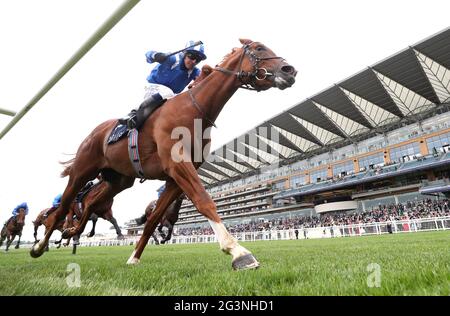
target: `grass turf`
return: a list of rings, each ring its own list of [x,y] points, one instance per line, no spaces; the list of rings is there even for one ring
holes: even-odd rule
[[[139,266],[129,266],[125,264],[134,247],[80,247],[76,256],[71,254],[71,249],[54,249],[37,259],[31,258],[27,249],[14,250],[12,246],[9,252],[0,251],[0,295],[155,295],[159,296],[200,295],[254,295],[258,296],[327,295],[450,295],[450,231],[432,232],[329,239],[266,241],[241,244],[251,250],[262,266],[256,270],[235,272],[231,268],[231,257],[221,253],[217,244],[203,244],[148,246],[145,250]],[[68,287],[66,280],[75,272],[66,270],[69,263],[77,263],[80,268],[81,287]],[[378,265],[380,273],[378,279],[373,264]],[[375,286],[368,286],[368,280]]]

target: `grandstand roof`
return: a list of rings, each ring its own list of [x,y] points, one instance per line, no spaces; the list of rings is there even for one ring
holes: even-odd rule
[[[419,121],[437,110],[441,106],[450,102],[450,27],[439,33],[405,49],[302,101],[214,151],[199,170],[200,177],[207,184],[213,184],[231,179],[277,162],[303,159],[321,150],[329,150],[370,137],[375,133],[386,131],[402,122]]]

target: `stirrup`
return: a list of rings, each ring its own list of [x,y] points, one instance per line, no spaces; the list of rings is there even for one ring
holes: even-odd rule
[[[126,116],[128,117],[118,119],[118,122],[123,125],[128,126],[126,127],[130,130],[135,128],[136,126],[136,117],[135,115],[133,116]]]

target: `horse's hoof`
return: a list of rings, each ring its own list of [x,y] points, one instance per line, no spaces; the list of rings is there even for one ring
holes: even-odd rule
[[[96,233],[90,233],[86,236],[89,238],[93,237],[95,234]]]
[[[129,260],[128,258],[127,265],[138,265],[140,263],[140,259],[136,258],[130,258]]]
[[[30,250],[30,256],[34,258],[36,258],[40,257],[43,253],[45,249],[45,247],[40,248],[38,245],[40,244],[35,244],[37,245],[33,245]]]
[[[136,265],[140,263],[140,259],[135,257],[136,251],[135,249],[129,258],[127,262],[127,265]]]
[[[260,265],[256,258],[250,253],[239,257],[234,260],[233,259],[232,266],[233,270],[238,270],[257,269]]]
[[[122,240],[126,238],[122,235],[118,235],[117,238],[118,240]]]
[[[15,246],[15,249],[19,249],[20,247],[19,246]]]

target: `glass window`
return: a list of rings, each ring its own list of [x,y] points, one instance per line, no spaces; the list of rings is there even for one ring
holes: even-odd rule
[[[396,162],[401,162],[405,161],[405,158],[408,157],[421,154],[420,153],[419,145],[418,141],[413,143],[409,144],[391,149],[390,153],[390,157],[391,161]]]
[[[366,168],[364,169],[368,169],[376,165],[383,164],[384,162],[384,158],[383,153],[378,153],[376,154],[360,158],[358,161],[360,170]]]
[[[348,162],[340,164],[335,165],[333,168],[333,175],[335,176],[342,175],[346,176],[344,175],[350,174],[354,172],[354,166],[353,161],[348,161]]]
[[[311,172],[310,176],[311,180],[311,183],[316,183],[327,179],[327,169],[325,168],[326,169],[321,169]]]
[[[281,190],[284,189],[285,183],[284,179],[283,181],[280,181],[273,183],[272,188],[277,190]]]
[[[426,140],[427,142],[428,150],[430,154],[436,154],[441,152],[445,152],[445,148],[449,146],[450,142],[450,132],[448,132],[448,133],[431,137]]]
[[[306,176],[304,175],[299,175],[291,178],[290,182],[290,186],[291,188],[295,188],[300,186],[306,184]]]

